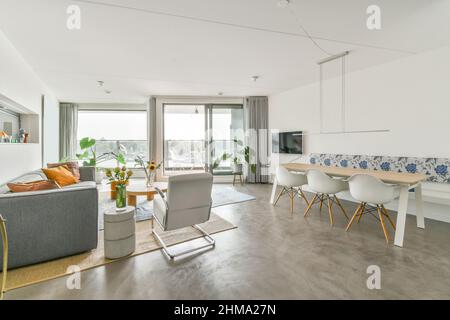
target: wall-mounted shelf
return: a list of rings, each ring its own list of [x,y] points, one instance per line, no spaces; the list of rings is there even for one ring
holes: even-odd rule
[[[0,137],[0,145],[10,145],[15,144],[19,145],[28,144],[39,144],[40,140],[40,118],[38,114],[32,112],[3,95],[0,93],[0,133],[6,133],[8,136],[8,140],[12,137],[16,140],[20,139],[19,130],[23,128],[28,135],[28,143],[16,142],[11,143],[10,141],[2,142],[1,143],[2,137]]]

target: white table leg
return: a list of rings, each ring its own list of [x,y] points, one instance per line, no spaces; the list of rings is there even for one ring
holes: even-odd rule
[[[276,195],[277,185],[277,180],[275,176],[273,180],[273,185],[270,201],[271,204],[274,204],[275,199]]]
[[[420,183],[415,188],[416,213],[417,223],[417,227],[420,228],[424,229],[425,227],[423,209],[422,187]]]
[[[396,246],[403,247],[403,244],[405,228],[407,210],[408,202],[408,195],[409,187],[407,186],[401,186],[400,193],[399,203],[397,216],[396,227],[395,238],[394,243]]]

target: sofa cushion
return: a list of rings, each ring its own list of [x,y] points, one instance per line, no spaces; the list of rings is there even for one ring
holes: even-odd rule
[[[16,178],[11,180],[4,184],[0,186],[0,194],[10,193],[10,189],[8,188],[7,183],[24,183],[36,181],[48,180],[46,176],[43,171],[39,169],[39,170],[32,171],[22,175]]]
[[[67,166],[67,167],[72,174],[76,177],[77,181],[81,180],[80,179],[80,171],[78,162],[74,161],[72,162],[53,163],[48,163],[47,166],[49,168],[53,168],[61,166]]]
[[[30,182],[24,183],[7,183],[8,188],[14,193],[23,192],[38,191],[45,190],[60,189],[60,187],[55,181],[45,180],[41,180],[39,181]]]
[[[56,181],[61,187],[67,186],[78,182],[76,178],[70,171],[67,166],[57,166],[59,167],[51,168],[44,168],[42,169],[46,175],[48,179]]]

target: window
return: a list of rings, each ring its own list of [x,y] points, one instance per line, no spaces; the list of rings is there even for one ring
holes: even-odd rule
[[[121,146],[124,146],[126,151],[125,158],[127,167],[134,167],[136,156],[141,155],[148,161],[147,117],[147,111],[108,111],[80,110],[78,114],[78,128],[77,135],[78,143],[83,137],[88,137],[96,139],[95,149],[98,156],[111,152],[119,152]],[[115,159],[109,159],[98,164],[99,167],[114,167],[118,165]]]
[[[234,140],[243,141],[243,132],[244,122],[242,105],[216,105],[208,104],[204,105],[186,104],[164,104],[164,175],[171,175],[176,174],[181,171],[200,172],[209,171],[216,175],[228,175],[232,173],[232,167],[233,159],[242,157],[241,152]]]

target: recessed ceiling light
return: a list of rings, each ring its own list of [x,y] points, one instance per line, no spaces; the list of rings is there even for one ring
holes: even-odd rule
[[[97,81],[98,85],[101,87],[103,87],[104,83],[104,81]]]
[[[255,82],[261,77],[256,75],[254,76],[252,76],[251,79],[254,83]]]
[[[223,95],[223,92],[218,92],[218,95],[221,96]]]
[[[290,4],[290,0],[280,0],[277,2],[277,6],[281,8],[285,8],[286,7]]]
[[[107,94],[111,94],[111,91],[109,90],[105,90],[106,95]]]

